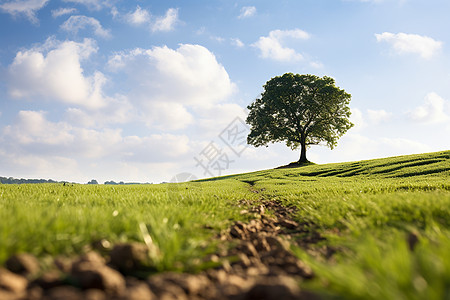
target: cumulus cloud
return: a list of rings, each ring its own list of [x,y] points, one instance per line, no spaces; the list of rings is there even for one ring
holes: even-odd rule
[[[61,25],[60,28],[68,32],[72,33],[77,34],[79,30],[85,29],[89,27],[93,29],[95,35],[105,38],[111,37],[109,30],[104,29],[98,20],[94,18],[81,15],[72,16]]]
[[[53,10],[51,11],[53,19],[64,15],[76,13],[77,11],[77,9],[75,8],[58,8],[60,9]]]
[[[379,34],[374,34],[378,42],[385,42],[389,43],[392,47],[394,52],[398,54],[408,54],[408,53],[421,55],[420,56],[425,59],[430,59],[438,53],[442,48],[442,42],[429,37],[414,34],[399,33],[397,34],[386,32]]]
[[[255,15],[256,13],[256,7],[252,6],[246,6],[241,8],[240,15],[237,17],[240,19],[251,17]]]
[[[198,106],[193,109],[195,113],[196,117],[195,124],[196,132],[198,132],[199,136],[205,137],[216,136],[222,132],[237,116],[242,120],[246,120],[247,114],[244,109],[244,108],[234,103],[220,103],[218,104]]]
[[[374,110],[368,109],[367,112],[369,120],[376,124],[386,121],[390,119],[393,113],[387,112],[384,110]]]
[[[111,57],[108,65],[114,70],[126,72],[130,77],[132,83],[142,91],[141,96],[146,95],[145,99],[152,99],[159,102],[163,101],[187,104],[198,104],[221,101],[232,93],[234,87],[224,67],[217,61],[215,55],[201,45],[181,44],[178,49],[171,49],[166,46],[149,49],[135,49],[128,52],[119,53]]]
[[[0,4],[0,8],[1,10],[10,14],[14,16],[19,15],[25,15],[30,21],[34,23],[38,23],[38,20],[35,14],[39,10],[47,4],[50,0],[15,0],[11,1],[7,1],[4,3]]]
[[[152,23],[151,29],[153,32],[164,31],[164,32],[173,30],[175,25],[179,22],[178,15],[178,9],[173,8],[169,8],[166,13],[164,17],[158,17],[153,24]]]
[[[90,76],[86,77],[80,62],[88,59],[91,54],[98,51],[94,40],[86,39],[80,43],[69,41],[61,42],[51,38],[42,46],[18,52],[15,57],[12,64],[8,68],[8,82],[9,94],[14,98],[24,98],[29,99],[42,98],[72,104],[83,106],[89,108],[98,108],[104,106],[106,100],[102,93],[102,87],[106,80],[105,76],[100,72],[96,72]]]
[[[131,12],[126,15],[126,21],[133,25],[139,25],[144,24],[150,22],[151,15],[150,14],[146,9],[143,9],[139,6],[137,6],[135,11],[131,13]]]
[[[360,131],[361,130],[367,126],[366,122],[364,119],[363,114],[360,109],[356,108],[351,108],[351,113],[350,120],[354,125],[355,126],[351,128],[351,131],[356,132]]]
[[[153,134],[146,137],[129,136],[124,138],[124,145],[125,151],[123,151],[124,158],[128,161],[153,162],[160,162],[164,161],[168,162],[173,161],[174,158],[178,158],[188,153],[191,148],[189,144],[189,138],[184,135],[162,134]]]
[[[178,103],[156,102],[149,102],[144,105],[146,109],[147,113],[145,115],[144,120],[148,126],[164,131],[170,131],[177,130],[185,128],[192,123],[194,119],[191,113],[190,114],[184,105]]]
[[[4,130],[4,134],[10,137],[14,137],[18,143],[23,145],[34,144],[46,144],[50,146],[67,144],[73,141],[73,137],[67,132],[68,126],[62,123],[52,123],[46,120],[44,111],[20,111],[18,115],[14,126],[7,126]]]
[[[2,171],[9,176],[20,178],[43,178],[63,181],[64,180],[69,180],[73,181],[84,176],[79,170],[77,162],[73,159],[64,157],[54,156],[50,158],[38,155],[17,153],[18,152],[4,151],[0,145],[0,163],[2,166]],[[79,181],[80,182],[86,182],[88,179]]]
[[[233,93],[235,86],[231,81],[224,67],[219,63],[214,55],[207,48],[197,45],[184,44],[175,49],[171,49],[166,46],[149,49],[136,49],[126,52],[118,53],[110,58],[109,67],[114,71],[120,74],[124,73],[127,77],[126,89],[131,91],[129,97],[138,107],[142,108],[148,118],[145,122],[161,129],[180,129],[189,125],[193,121],[189,108],[219,103],[224,101]]]
[[[432,92],[427,94],[425,98],[424,104],[416,108],[408,113],[409,116],[413,121],[433,124],[442,123],[446,122],[450,120],[450,102],[444,99],[436,93]]]
[[[89,128],[102,128],[110,124],[124,124],[135,120],[138,114],[133,106],[125,96],[119,95],[115,95],[114,99],[109,97],[107,105],[97,110],[89,110],[71,107],[67,108],[64,114],[64,120],[69,123],[80,127]]]
[[[124,162],[129,161],[153,162],[173,159],[188,152],[189,148],[189,140],[185,135],[162,134],[152,134],[144,137],[132,136],[124,136],[121,129],[114,129],[104,128],[99,130],[76,127],[64,122],[54,122],[47,120],[45,111],[20,111],[13,124],[5,127],[1,135],[3,150],[12,151],[25,155],[37,155],[43,157],[47,156],[70,157],[79,161],[94,159],[117,159]]]
[[[392,113],[388,112],[384,110],[374,110],[368,109],[364,112],[357,108],[351,108],[351,113],[350,120],[355,126],[351,128],[351,132],[355,133],[356,132],[360,132],[364,129],[371,125],[376,125],[388,121],[392,118]]]
[[[128,23],[135,26],[143,25],[147,25],[152,32],[166,32],[174,30],[176,24],[180,22],[178,16],[178,8],[169,8],[166,12],[164,16],[157,17],[152,15],[150,11],[142,8],[138,5],[135,10],[124,15],[123,19]]]
[[[269,36],[260,37],[258,41],[252,45],[260,50],[260,56],[263,58],[267,58],[279,61],[289,62],[292,61],[298,61],[303,60],[303,55],[297,52],[293,49],[283,45],[286,40],[298,39],[305,40],[310,38],[309,34],[303,30],[297,29],[293,30],[274,30],[269,33]]]

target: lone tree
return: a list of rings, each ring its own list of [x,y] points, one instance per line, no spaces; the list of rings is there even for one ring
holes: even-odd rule
[[[287,146],[294,150],[301,146],[301,154],[298,163],[308,162],[306,155],[307,146],[317,145],[323,142],[332,149],[337,145],[337,140],[354,125],[349,120],[351,113],[348,106],[352,96],[335,85],[335,79],[326,76],[320,77],[313,75],[303,75],[288,73],[281,76],[274,77],[264,85],[264,93],[248,107],[250,111],[246,121],[252,127],[247,139],[248,144],[258,147],[277,142],[286,142]]]

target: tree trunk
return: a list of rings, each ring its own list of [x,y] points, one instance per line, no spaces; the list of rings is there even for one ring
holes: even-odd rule
[[[307,158],[306,157],[306,141],[301,143],[301,153],[300,158],[298,162],[300,163],[304,163],[308,162]]]

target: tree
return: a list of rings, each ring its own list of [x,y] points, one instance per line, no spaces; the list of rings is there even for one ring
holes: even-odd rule
[[[337,145],[337,140],[354,125],[349,120],[351,113],[348,106],[352,96],[335,85],[335,79],[325,76],[321,78],[314,75],[303,75],[288,73],[281,76],[274,77],[263,86],[264,90],[260,97],[247,107],[250,111],[246,121],[250,125],[251,130],[247,138],[248,143],[256,147],[265,146],[269,143],[284,142],[293,150],[301,148],[301,154],[298,163],[308,162],[306,155],[307,148],[311,145],[317,145],[323,142],[332,149]]]

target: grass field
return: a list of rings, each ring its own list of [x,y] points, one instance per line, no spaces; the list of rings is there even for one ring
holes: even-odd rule
[[[19,185],[0,185],[0,263],[6,260],[11,254],[19,252],[29,252],[41,257],[49,255],[72,255],[81,251],[84,246],[99,239],[106,239],[112,242],[143,241],[148,232],[159,249],[160,256],[155,263],[157,270],[188,269],[192,266],[192,261],[208,252],[209,241],[207,237],[228,225],[231,220],[243,219],[234,203],[241,199],[251,199],[254,195],[246,189],[246,184],[238,181],[231,181],[223,185],[212,183],[197,183],[149,185],[111,186],[95,185],[29,184]]]
[[[311,229],[323,233],[328,239],[323,243],[334,246],[338,250],[335,262],[321,261],[311,257],[301,249],[297,249],[296,253],[311,264],[321,279],[313,283],[313,288],[323,292],[325,287],[330,295],[347,299],[450,299],[450,151],[443,152],[399,157],[349,163],[307,166],[295,169],[273,170],[241,175],[234,178],[252,183],[265,199],[280,199],[286,205],[295,205],[298,209],[297,220],[308,224]],[[410,250],[408,240],[412,237],[418,237],[419,241],[413,252]]]
[[[307,229],[305,233],[295,235],[295,239],[301,240],[314,231],[325,238],[312,246],[319,249],[325,245],[336,252],[330,260],[292,243],[293,251],[313,268],[316,278],[301,285],[331,299],[450,299],[450,151],[356,162],[321,165],[311,165],[299,168],[270,170],[224,177],[193,183],[132,186],[102,186],[42,184],[36,185],[0,185],[0,263],[15,252],[30,252],[45,260],[47,256],[76,254],[82,250],[84,245],[101,238],[114,242],[123,241],[143,241],[150,236],[158,248],[158,255],[153,259],[157,271],[174,270],[191,271],[197,269],[199,259],[214,249],[213,236],[236,220],[247,220],[253,216],[240,214],[242,201],[278,200],[287,206],[298,207],[295,219]]]

